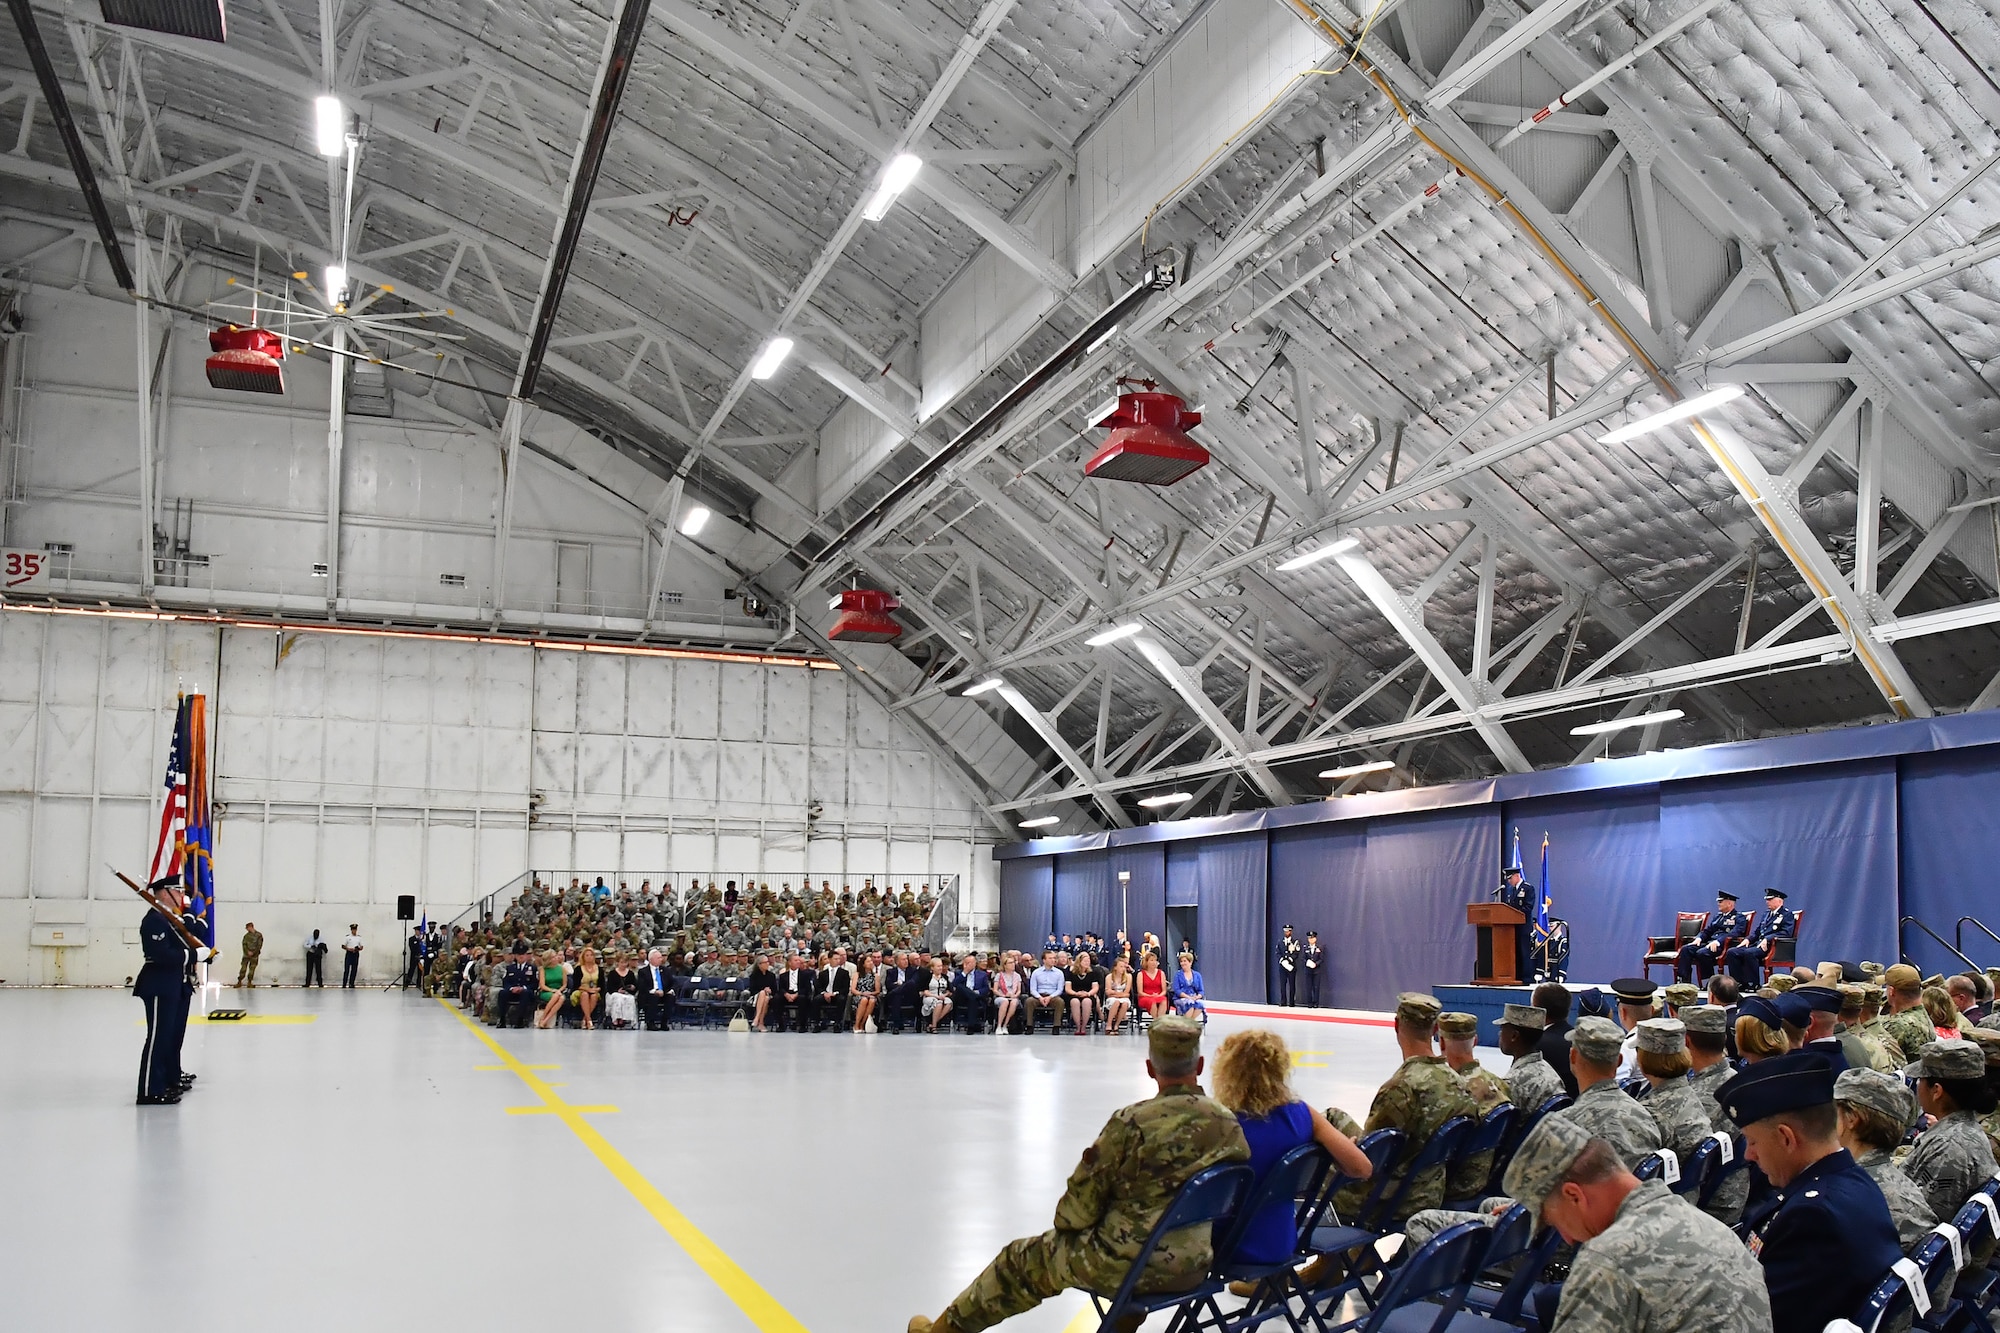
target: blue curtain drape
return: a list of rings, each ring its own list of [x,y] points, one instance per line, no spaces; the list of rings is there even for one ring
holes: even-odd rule
[[[1477,942],[1465,919],[1465,905],[1483,898],[1493,882],[1500,857],[1498,809],[1487,807],[1371,821],[1368,835],[1366,888],[1370,899],[1368,927],[1357,948],[1342,947],[1360,983],[1353,988],[1369,998],[1366,1008],[1393,1008],[1395,993],[1471,981]]]
[[[1269,930],[1274,971],[1276,942],[1284,925],[1291,924],[1300,938],[1317,929],[1324,950],[1320,996],[1322,1006],[1372,1008],[1378,991],[1369,954],[1379,955],[1387,941],[1372,933],[1380,930],[1367,886],[1368,825],[1358,822],[1275,831],[1271,836]],[[1271,997],[1276,1000],[1276,980],[1272,977]],[[1301,981],[1300,1002],[1307,998]],[[1397,987],[1386,990],[1392,1001]]]
[[[1713,887],[1708,901],[1675,899],[1667,893],[1662,877],[1659,792],[1655,788],[1635,791],[1603,792],[1511,802],[1502,811],[1502,864],[1510,854],[1517,829],[1526,879],[1540,885],[1543,835],[1549,838],[1549,883],[1539,887],[1553,898],[1551,914],[1569,921],[1571,936],[1570,977],[1598,983],[1637,973],[1648,933],[1672,933],[1675,911],[1712,909]]]
[[[1167,843],[1122,846],[1111,849],[1109,887],[1113,900],[1113,911],[1123,915],[1115,927],[1128,929],[1135,951],[1147,930],[1164,942],[1167,871],[1166,864]],[[1130,872],[1131,878],[1125,887],[1123,903],[1118,898],[1120,887],[1117,878],[1119,871]],[[1171,966],[1170,960],[1162,959],[1162,967]],[[1116,937],[1108,930],[1107,939]]]
[[[1715,890],[1726,885],[1742,893],[1742,909],[1763,911],[1757,891],[1772,885],[1789,892],[1789,905],[1804,912],[1798,955],[1800,961],[1894,959],[1899,888],[1896,760],[1888,759],[1669,784],[1660,791],[1661,876],[1669,899],[1689,910],[1713,908]]]
[[[2000,932],[2000,895],[1993,886],[2000,860],[2000,749],[1988,747],[1950,753],[1904,756],[1900,776],[1902,913],[1916,917],[1949,941],[1959,917],[1971,915]],[[1913,928],[1902,942],[1924,973],[1961,971],[1965,964]],[[2000,964],[2000,945],[1968,926],[1964,936],[1964,953],[1980,966]]]
[[[1058,934],[1078,934],[1087,930],[1102,934],[1109,940],[1116,928],[1116,907],[1110,884],[1109,854],[1104,850],[1062,855],[1055,858],[1053,929]]]
[[[1039,857],[1008,860],[1000,863],[1000,913],[998,933],[1001,948],[1028,951],[1037,955],[1051,926],[1055,858]]]
[[[1264,947],[1268,866],[1267,835],[1256,833],[1207,839],[1193,845],[1191,858],[1178,857],[1178,846],[1169,847],[1168,878],[1170,894],[1177,879],[1193,878],[1197,900],[1196,931],[1198,963],[1210,999],[1261,1003],[1265,996]]]

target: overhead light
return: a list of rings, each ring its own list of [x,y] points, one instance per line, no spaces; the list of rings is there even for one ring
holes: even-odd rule
[[[1001,688],[1004,683],[1002,678],[995,676],[981,681],[963,692],[963,697],[972,697],[985,694]]]
[[[1144,625],[1139,622],[1129,622],[1101,632],[1085,639],[1086,645],[1092,647],[1104,646],[1133,636],[1143,631]]]
[[[314,99],[314,122],[316,149],[322,157],[337,158],[344,156],[346,149],[347,121],[344,107],[338,96],[322,95]]]
[[[762,381],[772,378],[790,354],[795,344],[791,338],[780,336],[772,339],[763,347],[751,369],[750,374],[752,379]]]
[[[1729,384],[1683,400],[1666,409],[1622,426],[1599,438],[1599,443],[1610,444],[1622,443],[1742,397],[1746,390],[1739,384]]]
[[[1062,817],[1052,814],[1018,822],[1020,827],[1026,829],[1047,827],[1059,823]]]
[[[680,524],[679,530],[682,534],[692,537],[697,535],[701,532],[712,515],[707,507],[698,504],[691,507],[685,514]]]
[[[862,215],[865,220],[872,222],[880,221],[885,217],[896,199],[914,180],[923,166],[922,160],[914,154],[900,152],[887,165],[875,191],[864,207]]]
[[[1668,709],[1620,719],[1614,719],[1578,726],[1571,729],[1569,734],[1573,736],[1591,736],[1679,720],[1685,716],[1684,710]]]
[[[1394,761],[1388,760],[1376,761],[1341,767],[1322,772],[1318,775],[1321,779],[1338,780],[1378,772],[1387,771],[1396,767]]]
[[[1192,794],[1187,792],[1174,792],[1142,798],[1137,802],[1141,807],[1158,808],[1182,804],[1192,799]]]
[[[1287,572],[1307,567],[1346,552],[1357,549],[1359,545],[1358,538],[1346,537],[1295,556],[1275,566],[1278,571]]]
[[[348,284],[348,275],[343,265],[331,264],[326,267],[323,275],[327,298],[330,304],[338,305],[342,303]]]

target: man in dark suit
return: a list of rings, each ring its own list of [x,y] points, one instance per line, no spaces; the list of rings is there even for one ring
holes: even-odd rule
[[[661,949],[655,948],[648,951],[646,964],[639,972],[637,979],[637,999],[646,1031],[662,1031],[670,1024],[673,995],[673,981],[671,969],[665,964]]]
[[[1717,1105],[1743,1132],[1747,1160],[1761,1168],[1775,1188],[1768,1198],[1752,1205],[1743,1218],[1749,1250],[1761,1263],[1771,1301],[1774,1333],[1817,1333],[1833,1320],[1852,1318],[1868,1295],[1902,1255],[1895,1224],[1879,1187],[1839,1143],[1839,1118],[1833,1103],[1835,1075],[1824,1059],[1814,1053],[1796,1052],[1756,1063],[1717,1088]]]
[[[814,991],[814,974],[796,952],[787,956],[785,970],[778,972],[772,1007],[777,1011],[776,1027],[784,1031],[787,1016],[791,1017],[797,1030],[804,1031],[810,1024]]]
[[[1574,1099],[1578,1091],[1574,1073],[1570,1066],[1570,1044],[1566,1038],[1572,1026],[1570,1019],[1572,1000],[1571,992],[1562,983],[1548,982],[1537,985],[1532,996],[1534,1005],[1543,1010],[1547,1018],[1547,1025],[1540,1039],[1539,1047],[1546,1061],[1560,1076],[1568,1095]]]
[[[188,994],[184,981],[191,954],[167,915],[157,908],[149,908],[140,925],[140,940],[145,961],[135,979],[132,992],[144,1005],[147,1033],[142,1052],[136,1098],[138,1105],[169,1105],[179,1102],[185,1087],[179,1068],[179,1039],[185,1028]],[[179,917],[185,907],[179,886],[164,880],[156,882],[152,889],[164,907]]]
[[[984,1030],[991,991],[990,975],[983,967],[978,953],[968,953],[962,960],[952,979],[953,1014],[967,1033],[978,1033]]]
[[[841,1023],[852,984],[852,976],[846,967],[846,951],[837,947],[827,958],[814,980],[813,1010],[810,1026],[816,1032],[829,1022],[838,1027]]]
[[[898,951],[885,969],[882,1003],[885,1020],[877,1026],[887,1025],[892,1032],[900,1032],[905,1024],[914,1022],[918,993],[923,983],[913,966],[912,955],[905,951]]]

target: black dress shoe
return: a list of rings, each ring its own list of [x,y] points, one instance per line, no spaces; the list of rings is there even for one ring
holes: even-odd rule
[[[184,1088],[190,1087],[197,1081],[197,1074],[183,1072],[179,1077],[179,1083]]]
[[[156,1096],[141,1096],[137,1098],[137,1105],[170,1105],[177,1104],[181,1099],[181,1095],[177,1092]]]

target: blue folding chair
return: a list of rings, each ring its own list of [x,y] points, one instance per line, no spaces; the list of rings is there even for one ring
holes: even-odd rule
[[[1477,1123],[1473,1131],[1466,1136],[1453,1160],[1447,1167],[1447,1179],[1464,1164],[1487,1152],[1492,1152],[1497,1164],[1501,1146],[1509,1140],[1516,1117],[1516,1110],[1512,1105],[1503,1103],[1495,1107]],[[1495,1193],[1493,1172],[1489,1169],[1486,1179],[1481,1184],[1479,1193],[1464,1200],[1448,1201],[1443,1206],[1454,1209],[1469,1207],[1479,1199]]]
[[[1560,1233],[1553,1227],[1543,1228],[1538,1236],[1534,1235],[1534,1221],[1525,1206],[1516,1204],[1496,1222],[1492,1247],[1482,1262],[1482,1284],[1475,1284],[1467,1294],[1467,1309],[1456,1316],[1449,1333],[1471,1333],[1474,1328],[1484,1329],[1520,1325],[1527,1299],[1563,1242]],[[1493,1272],[1498,1266],[1513,1260],[1517,1265],[1512,1275]],[[1497,1288],[1482,1285],[1488,1281],[1498,1282]]]
[[[1968,1267],[1960,1273],[1953,1295],[1965,1313],[1961,1323],[1974,1328],[1991,1328],[1991,1317],[2000,1306],[2000,1270],[1993,1265],[2000,1262],[2000,1254],[1995,1253],[1996,1235],[1993,1218],[1982,1199],[1990,1201],[2000,1199],[2000,1174],[1977,1189],[1951,1222],[1959,1231]]]
[[[1294,1264],[1320,1209],[1323,1186],[1333,1166],[1330,1156],[1316,1143],[1307,1143],[1288,1152],[1257,1182],[1214,1247],[1210,1281],[1196,1291],[1179,1327],[1185,1333],[1207,1328],[1243,1333],[1283,1314],[1295,1329],[1300,1326],[1288,1309]],[[1264,1212],[1282,1202],[1291,1206],[1290,1250],[1282,1259],[1269,1262],[1246,1262],[1239,1253],[1251,1228]],[[1255,1288],[1244,1308],[1226,1316],[1214,1300],[1230,1282],[1250,1282]]]
[[[1633,1169],[1634,1176],[1642,1182],[1660,1178],[1664,1171],[1664,1161],[1658,1152],[1649,1153],[1638,1162]]]
[[[1488,1194],[1501,1193],[1500,1184],[1506,1169],[1520,1145],[1543,1117],[1570,1105],[1572,1099],[1565,1094],[1558,1094],[1516,1118],[1512,1131],[1495,1157],[1494,1170],[1488,1185]]]
[[[1693,1195],[1697,1199],[1704,1196],[1706,1182],[1709,1176],[1719,1168],[1721,1156],[1721,1143],[1712,1136],[1703,1141],[1693,1154],[1680,1165],[1680,1178],[1670,1187],[1675,1194],[1683,1196]]]
[[[1458,1116],[1445,1121],[1415,1155],[1391,1188],[1384,1190],[1381,1182],[1389,1173],[1378,1168],[1376,1184],[1370,1192],[1372,1204],[1365,1204],[1352,1226],[1316,1226],[1307,1247],[1315,1256],[1362,1250],[1360,1262],[1346,1269],[1331,1287],[1317,1286],[1308,1294],[1307,1307],[1315,1312],[1354,1291],[1372,1306],[1374,1299],[1366,1284],[1367,1278],[1380,1271],[1372,1246],[1396,1227],[1399,1210],[1418,1175],[1447,1163],[1475,1123],[1470,1116]]]
[[[1730,1160],[1719,1164],[1712,1172],[1700,1191],[1697,1201],[1697,1206],[1706,1209],[1722,1185],[1731,1175],[1749,1170],[1750,1164],[1745,1155],[1746,1144],[1742,1135],[1738,1134],[1733,1139]]]
[[[1100,1316],[1098,1333],[1114,1333],[1119,1321],[1130,1316],[1146,1317],[1161,1310],[1172,1309],[1176,1312],[1167,1328],[1179,1329],[1183,1312],[1209,1284],[1187,1291],[1140,1294],[1137,1289],[1156,1248],[1166,1235],[1187,1227],[1218,1224],[1234,1215],[1250,1190],[1256,1175],[1247,1164],[1214,1165],[1185,1182],[1148,1236],[1115,1295],[1108,1300],[1094,1292],[1088,1294]]]
[[[1396,1269],[1371,1311],[1331,1330],[1335,1333],[1444,1333],[1461,1311],[1467,1292],[1480,1271],[1493,1239],[1493,1229],[1480,1222],[1467,1222],[1445,1229]]]

